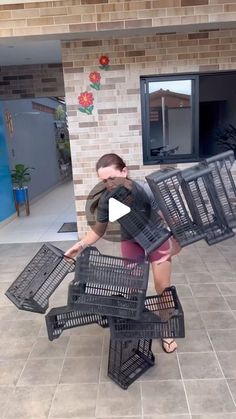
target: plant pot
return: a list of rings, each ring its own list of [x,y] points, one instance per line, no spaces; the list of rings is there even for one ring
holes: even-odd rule
[[[14,188],[14,194],[16,202],[20,204],[21,203],[23,203],[27,201],[28,193],[27,195],[28,189],[28,188],[26,185],[25,187],[19,188]]]
[[[57,128],[63,128],[65,124],[65,121],[55,120],[54,122]]]

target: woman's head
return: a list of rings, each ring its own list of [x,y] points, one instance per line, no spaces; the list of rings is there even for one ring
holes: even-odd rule
[[[96,169],[98,176],[104,183],[109,190],[113,189],[122,183],[122,179],[126,178],[128,175],[128,170],[125,163],[121,157],[113,153],[103,155],[96,164]]]

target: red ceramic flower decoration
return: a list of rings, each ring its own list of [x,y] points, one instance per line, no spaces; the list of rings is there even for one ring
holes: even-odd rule
[[[104,70],[108,70],[109,68],[109,60],[108,56],[102,55],[99,60],[100,66],[100,68]]]
[[[93,104],[94,98],[92,93],[85,91],[86,92],[82,92],[78,97],[78,100],[80,105],[81,105],[78,110],[89,115],[91,115],[94,107]]]
[[[99,72],[95,71],[90,73],[89,78],[92,83],[93,84],[90,84],[91,87],[97,90],[100,90],[100,84],[101,76]]]

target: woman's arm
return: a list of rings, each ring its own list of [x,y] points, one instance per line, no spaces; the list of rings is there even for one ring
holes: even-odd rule
[[[103,223],[97,222],[93,228],[94,229],[90,231],[79,241],[65,252],[65,256],[66,256],[70,258],[74,258],[83,250],[87,247],[92,245],[98,241],[104,234],[106,230],[107,226],[108,223]]]

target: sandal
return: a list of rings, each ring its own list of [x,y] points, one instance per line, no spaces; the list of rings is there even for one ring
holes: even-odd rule
[[[168,346],[169,349],[170,347],[174,342],[175,344],[175,340],[173,339],[169,342],[164,339],[162,339],[162,347],[163,351],[169,354],[170,353],[176,352],[174,351],[177,349],[177,345],[173,350],[168,351],[167,349],[166,351],[165,345],[169,345]]]

